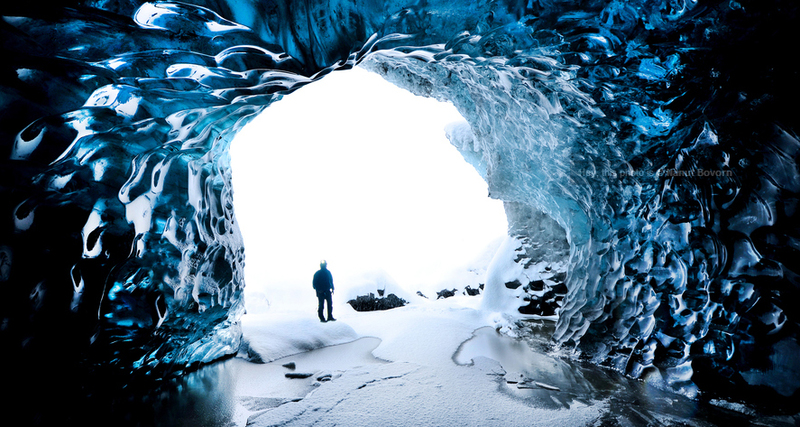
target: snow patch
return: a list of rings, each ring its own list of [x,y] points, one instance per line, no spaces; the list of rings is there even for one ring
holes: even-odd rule
[[[272,361],[283,357],[333,345],[350,342],[359,338],[358,334],[349,326],[343,322],[332,322],[322,323],[311,317],[298,313],[273,312],[263,314],[243,316],[242,321],[243,338],[249,343],[250,350],[258,354],[264,362]]]

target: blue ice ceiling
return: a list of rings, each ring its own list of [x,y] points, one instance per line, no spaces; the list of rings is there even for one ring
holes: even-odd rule
[[[472,141],[459,141],[466,158],[484,173],[492,197],[548,214],[566,230],[571,249],[566,296],[552,340],[584,358],[637,377],[658,375],[676,389],[693,395],[698,388],[743,398],[795,396],[800,383],[798,328],[800,237],[797,215],[799,186],[797,126],[798,75],[793,61],[797,7],[792,1],[357,1],[221,1],[154,2],[84,0],[3,6],[0,78],[0,273],[3,356],[8,363],[49,361],[55,352],[86,369],[108,369],[159,377],[235,353],[241,333],[244,248],[234,212],[228,149],[235,132],[271,103],[330,72],[361,63],[401,87],[418,94],[452,102],[469,122]]]

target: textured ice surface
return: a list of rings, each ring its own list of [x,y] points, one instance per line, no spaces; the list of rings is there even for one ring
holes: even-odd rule
[[[570,247],[566,295],[553,340],[582,356],[634,376],[656,370],[672,386],[691,395],[699,388],[752,399],[796,396],[800,378],[797,370],[798,204],[797,72],[783,42],[796,39],[797,5],[789,1],[551,1],[407,2],[279,1],[258,3],[215,0],[174,3],[84,1],[3,6],[0,138],[2,327],[3,349],[10,361],[51,359],[55,349],[69,349],[60,357],[145,374],[173,371],[234,352],[238,348],[244,253],[233,210],[227,149],[235,132],[272,101],[337,69],[346,69],[359,62],[414,93],[453,102],[471,127],[458,129],[457,146],[486,178],[492,197],[548,215],[563,228]]]

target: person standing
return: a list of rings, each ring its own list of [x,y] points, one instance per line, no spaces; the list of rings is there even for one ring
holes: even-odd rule
[[[334,288],[332,276],[330,272],[327,268],[327,262],[323,259],[320,263],[320,269],[314,274],[313,283],[313,287],[316,291],[318,302],[318,315],[321,322],[332,321],[336,320],[332,315],[332,295]],[[323,315],[323,310],[325,302],[327,302],[327,321]]]

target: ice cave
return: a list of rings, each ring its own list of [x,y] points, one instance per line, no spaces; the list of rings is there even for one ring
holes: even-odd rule
[[[553,351],[639,380],[657,375],[670,390],[692,399],[716,399],[754,405],[769,413],[795,413],[800,385],[799,294],[800,233],[796,222],[800,190],[797,68],[792,56],[798,7],[794,1],[708,0],[482,0],[478,1],[396,0],[212,0],[158,1],[59,0],[34,4],[10,2],[2,5],[2,54],[0,134],[0,262],[2,363],[6,379],[27,372],[15,387],[27,401],[85,392],[87,387],[124,388],[126,384],[158,384],[239,352],[242,342],[245,249],[234,210],[229,149],[235,134],[263,110],[299,88],[358,65],[415,94],[453,103],[467,123],[449,130],[450,141],[487,181],[490,197],[504,202],[511,235],[526,245],[513,263],[522,264],[543,257],[561,257],[565,264],[564,292],[547,345]],[[522,328],[516,319],[537,315],[541,302],[529,277],[510,278],[489,269],[481,309],[508,320],[507,329]],[[554,239],[541,224],[549,220],[565,231],[565,246],[539,244]]]

